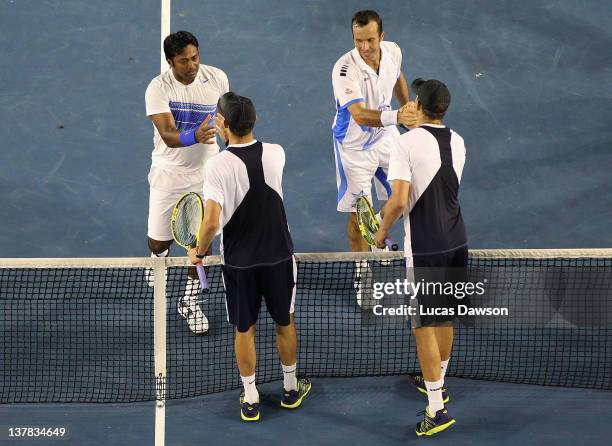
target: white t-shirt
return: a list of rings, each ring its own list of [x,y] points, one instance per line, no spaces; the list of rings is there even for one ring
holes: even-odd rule
[[[287,230],[287,222],[284,214],[274,213],[279,210],[278,203],[269,201],[259,202],[264,184],[250,184],[249,173],[257,180],[263,172],[263,183],[275,192],[281,204],[283,197],[282,181],[285,162],[285,151],[277,144],[259,143],[255,140],[245,144],[233,144],[206,163],[202,193],[204,201],[213,200],[221,205],[220,225],[222,229],[221,244],[221,252],[227,265],[238,266],[238,261],[250,263],[248,266],[262,264],[271,259],[277,259],[284,256],[288,250],[293,251],[293,245],[289,249],[285,243],[280,243],[281,250],[277,252],[271,247],[280,246],[271,240],[278,236],[276,242],[290,240]],[[245,232],[256,230],[262,219],[267,219],[277,225],[272,233],[258,232],[258,237],[250,238]],[[237,149],[258,151],[261,146],[261,158],[242,158],[231,152]],[[266,241],[266,249],[256,246],[249,246],[249,240],[255,243],[262,240]],[[228,243],[234,240],[232,252],[228,252],[225,237]],[[236,246],[235,241],[244,236],[246,240],[240,241],[240,246]],[[233,227],[229,224],[233,216],[235,218]],[[234,224],[240,222],[238,227]],[[247,197],[249,190],[251,194]]]
[[[456,132],[442,125],[426,124],[397,137],[395,149],[391,151],[387,181],[402,180],[410,182],[409,201],[403,220],[405,233],[404,250],[407,257],[413,254],[437,254],[443,251],[455,249],[462,246],[466,243],[457,197],[459,185],[466,159],[466,150],[463,138]]]
[[[147,116],[163,113],[172,113],[178,130],[183,131],[198,127],[207,115],[216,116],[217,102],[222,95],[229,91],[229,83],[226,74],[221,70],[215,67],[204,65],[200,65],[199,71],[191,85],[185,85],[176,80],[171,69],[153,79],[149,84],[145,92],[146,112]],[[177,175],[198,177],[201,183],[204,160],[209,157],[211,151],[218,152],[220,147],[216,144],[196,144],[188,147],[170,148],[165,144],[154,125],[154,149],[152,155],[152,168],[159,168],[170,171]]]
[[[237,157],[228,151],[224,151],[208,161],[205,167],[203,195],[204,202],[210,198],[222,206],[221,227],[227,224],[249,190],[249,179],[246,165]],[[281,198],[283,197],[282,186],[282,176],[285,163],[285,153],[283,147],[277,144],[263,143],[262,161],[266,184],[277,192]],[[255,140],[244,144],[235,144],[230,147],[247,147],[258,142]]]
[[[334,66],[332,73],[332,81],[337,110],[332,129],[335,137],[345,148],[359,150],[367,150],[374,144],[379,142],[394,126],[377,128],[360,126],[354,121],[347,107],[357,102],[363,102],[366,108],[380,111],[391,110],[391,102],[393,94],[393,89],[401,73],[402,53],[398,45],[393,42],[381,41],[381,58],[378,75],[361,57],[357,49],[353,49],[341,57]]]

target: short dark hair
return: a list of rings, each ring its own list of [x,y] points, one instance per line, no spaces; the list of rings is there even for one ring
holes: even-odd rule
[[[164,40],[163,46],[166,59],[171,59],[182,52],[189,44],[193,45],[197,48],[199,48],[198,41],[194,35],[187,31],[178,31],[178,32],[168,35]]]
[[[419,101],[421,104],[425,115],[432,119],[439,119],[443,118],[447,111],[451,101],[451,96],[447,86],[443,82],[434,79],[426,80],[419,78],[411,82],[411,89],[418,97]]]
[[[382,20],[376,11],[370,10],[363,10],[355,13],[352,19],[351,26],[356,25],[360,27],[366,26],[372,21],[377,22],[379,35],[383,33],[383,27]]]
[[[227,123],[231,132],[235,135],[241,137],[251,133],[254,127],[256,119],[256,112],[253,102],[247,97],[240,96],[231,91],[224,94],[219,100],[217,106],[218,112],[222,114],[226,123]]]

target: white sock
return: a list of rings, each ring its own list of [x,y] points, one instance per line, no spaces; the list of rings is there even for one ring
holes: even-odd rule
[[[169,249],[166,250],[162,252],[157,254],[152,252],[151,253],[151,257],[167,257],[169,253]]]
[[[444,408],[442,393],[442,380],[433,382],[425,381],[425,386],[426,384],[429,406],[428,404],[429,409],[428,409],[430,416],[434,417],[437,411]]]
[[[259,394],[256,387],[255,381],[256,381],[254,373],[253,375],[245,377],[241,375],[241,380],[242,380],[245,392],[245,396],[244,401],[250,404],[254,404],[259,402]]]
[[[297,390],[296,364],[290,365],[288,366],[280,364],[282,365],[284,380],[284,388],[286,391]]]
[[[441,361],[441,378],[442,386],[444,386],[445,378],[445,374],[450,360],[450,356],[447,360],[443,361]]]

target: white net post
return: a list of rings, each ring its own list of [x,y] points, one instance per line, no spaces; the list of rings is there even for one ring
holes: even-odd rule
[[[156,401],[155,424],[155,446],[165,446],[165,408],[167,392],[166,359],[166,258],[152,258],[154,273],[154,337],[155,359]],[[161,0],[160,20],[161,24],[160,35],[160,74],[168,69],[163,47],[164,38],[170,34],[171,14],[171,0]]]
[[[155,446],[164,446],[165,442],[165,408],[167,393],[166,350],[166,314],[167,310],[166,295],[166,285],[167,275],[165,258],[154,257],[150,259],[154,274],[154,351],[156,394],[155,425]]]

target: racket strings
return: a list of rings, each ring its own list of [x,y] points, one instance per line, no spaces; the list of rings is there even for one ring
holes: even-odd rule
[[[375,218],[371,209],[363,200],[357,200],[356,207],[358,222],[364,238],[371,246],[374,240],[374,235],[378,229],[378,223]]]
[[[197,242],[197,234],[201,220],[201,210],[197,199],[186,196],[177,207],[178,211],[174,224],[175,238],[182,246],[195,246]]]

